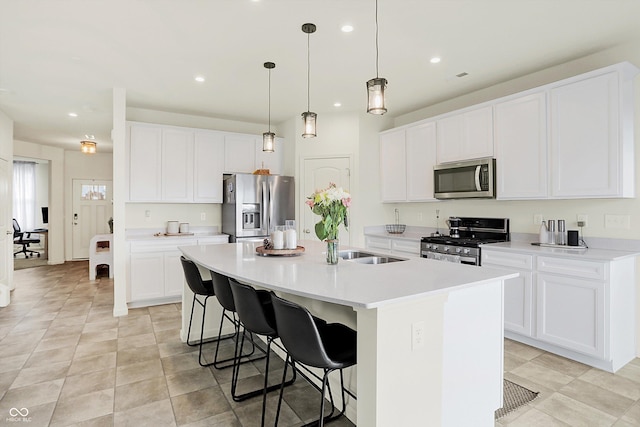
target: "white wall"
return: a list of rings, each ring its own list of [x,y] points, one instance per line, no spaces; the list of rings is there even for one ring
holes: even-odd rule
[[[46,162],[40,162],[36,163],[36,228],[47,228],[48,225],[43,223],[41,207],[48,207],[49,199],[49,161]]]
[[[640,198],[633,199],[600,199],[524,201],[470,200],[446,201],[432,203],[398,204],[385,204],[383,207],[385,222],[392,222],[394,218],[394,208],[398,208],[403,222],[409,225],[436,227],[436,209],[440,210],[440,227],[444,227],[444,220],[449,216],[486,216],[507,217],[511,218],[511,231],[522,233],[537,233],[539,226],[533,223],[533,215],[538,213],[549,219],[566,219],[568,228],[576,229],[576,214],[588,214],[588,226],[583,230],[585,239],[589,244],[589,237],[608,237],[626,239],[640,239]],[[551,68],[447,101],[398,117],[392,127],[399,126],[447,112],[529,89],[623,61],[628,61],[640,67],[640,50],[637,44],[630,43]],[[635,129],[636,189],[640,189],[640,89],[640,77],[636,77],[635,96],[636,109]],[[631,230],[604,228],[604,214],[618,214],[631,216]],[[580,160],[580,153],[576,153],[576,161]]]

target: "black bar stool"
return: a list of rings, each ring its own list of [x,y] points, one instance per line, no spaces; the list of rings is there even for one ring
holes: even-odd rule
[[[230,277],[229,282],[239,319],[245,331],[265,336],[267,340],[266,363],[263,388],[251,391],[240,395],[236,394],[236,390],[240,365],[237,361],[234,366],[234,370],[232,378],[232,396],[235,401],[241,401],[259,394],[263,394],[261,426],[264,426],[265,416],[266,397],[268,392],[290,385],[296,380],[296,373],[294,368],[292,378],[286,382],[286,365],[284,372],[282,383],[268,386],[268,380],[271,344],[278,337],[270,292],[263,290],[257,290],[250,286],[238,282]],[[244,332],[243,332],[240,349],[244,340]],[[238,355],[238,350],[236,350],[236,360]],[[238,348],[238,342],[235,347]]]
[[[308,366],[323,369],[321,396],[320,415],[319,419],[305,426],[317,425],[323,426],[325,422],[333,421],[343,415],[346,408],[343,369],[355,365],[357,360],[357,333],[353,329],[338,323],[330,323],[311,315],[307,309],[299,305],[281,298],[271,293],[277,328],[281,340],[288,353],[287,359],[291,358],[295,370],[295,361]],[[328,379],[328,375],[335,370],[339,370],[340,374],[342,398],[342,409],[337,415],[333,416],[335,407]],[[325,417],[324,413],[325,391],[328,388],[332,408],[330,414]],[[275,423],[277,425],[283,394],[283,388],[281,388]],[[283,375],[286,375],[286,362]]]
[[[237,334],[233,334],[221,336],[222,324],[225,318],[233,322],[234,320],[225,315],[224,309],[220,322],[219,336],[208,342],[217,342],[216,349],[216,354],[213,362],[207,363],[203,362],[202,351],[205,320],[207,303],[209,298],[215,295],[215,292],[212,280],[203,280],[196,264],[183,256],[181,256],[181,261],[187,283],[189,287],[194,294],[187,336],[187,344],[190,346],[199,346],[199,363],[202,367],[233,360],[233,358],[220,361],[216,361],[219,342],[222,340],[234,338]],[[199,342],[189,342],[193,318],[195,303],[197,302],[203,308],[202,321],[200,338]],[[237,332],[237,328],[234,321],[234,327]]]
[[[223,308],[223,315],[234,324],[236,343],[237,348],[237,341],[240,336],[240,323],[236,315],[237,311],[235,305],[234,299],[229,282],[230,278],[212,270],[210,270],[214,292],[218,301]],[[254,354],[256,347],[252,336],[250,336],[251,350],[247,353],[237,356],[234,349],[234,356],[229,358],[218,361],[217,359],[219,350],[219,341],[217,342],[215,354],[213,363],[215,368],[220,369],[231,367],[233,366],[237,357],[242,358],[241,363],[258,360],[265,357],[264,355],[260,357],[249,359],[245,359],[250,357]],[[218,335],[222,334],[222,319]],[[228,313],[232,313],[230,317]]]

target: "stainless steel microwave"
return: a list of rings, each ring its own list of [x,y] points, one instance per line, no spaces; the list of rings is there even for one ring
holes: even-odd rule
[[[446,164],[438,165],[434,166],[434,197],[438,199],[486,198],[495,198],[495,159],[491,158],[484,158],[475,160]]]

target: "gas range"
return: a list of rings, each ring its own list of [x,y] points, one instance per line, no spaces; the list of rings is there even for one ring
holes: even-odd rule
[[[456,217],[459,221],[459,237],[445,236],[444,235],[423,237],[421,241],[421,256],[426,258],[473,265],[480,265],[480,253],[482,244],[510,241],[509,224],[509,218]]]

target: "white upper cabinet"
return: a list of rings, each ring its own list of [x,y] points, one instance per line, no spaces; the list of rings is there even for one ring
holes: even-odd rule
[[[557,198],[606,197],[634,197],[633,150],[633,134],[625,129],[633,128],[633,118],[627,112],[627,98],[631,98],[633,94],[625,83],[625,69],[608,69],[604,72],[591,73],[550,90],[551,141],[550,139],[551,197]]]
[[[407,196],[406,169],[406,157],[405,130],[402,129],[380,135],[380,164],[381,168],[380,175],[380,184],[382,201],[387,202],[395,202],[406,201]]]
[[[493,120],[492,105],[456,113],[437,120],[437,163],[444,163],[488,157],[493,157],[494,152],[493,145]]]
[[[380,134],[380,153],[381,197],[383,202],[401,202],[430,201],[434,200],[433,179],[433,167],[436,161],[436,122],[429,122]]]
[[[225,134],[224,139],[225,150],[224,165],[226,173],[252,173],[256,170],[255,163],[255,154],[257,139],[256,135],[234,134]]]
[[[434,176],[433,167],[436,163],[436,122],[430,122],[423,124],[406,128],[406,158],[407,166],[406,170],[407,186],[407,201],[434,201]]]
[[[538,199],[547,197],[547,122],[546,93],[542,91],[495,104],[495,124],[496,189],[498,199]]]
[[[129,166],[128,171],[129,193],[129,201],[136,202],[203,203],[222,203],[222,182],[224,173],[252,173],[263,166],[273,174],[282,174],[284,154],[284,139],[276,138],[275,153],[262,153],[262,138],[256,135],[233,133],[211,130],[131,122],[128,125],[128,138]]]
[[[161,191],[163,201],[172,202],[190,202],[193,198],[193,132],[186,130],[167,128],[162,130]]]
[[[252,173],[258,169],[269,169],[270,173],[275,175],[283,173],[284,147],[284,140],[276,137],[275,142],[274,152],[264,152],[262,149],[262,136],[243,134],[225,134],[225,156],[224,165],[225,173]]]
[[[255,153],[255,169],[269,169],[270,174],[277,175],[283,174],[284,150],[284,142],[283,138],[275,137],[275,143],[274,152],[264,152],[262,149],[262,138],[258,137],[256,140]]]
[[[219,132],[196,131],[194,140],[193,175],[193,201],[197,203],[222,203],[223,199],[222,192],[223,188],[224,152],[224,136]]]
[[[162,129],[156,126],[136,125],[129,126],[129,199],[132,201],[157,201],[161,199],[161,189]]]
[[[602,198],[635,197],[634,114],[634,94],[633,81],[639,69],[627,61],[543,86],[429,119],[436,122],[437,131],[436,156],[437,164],[490,157],[496,157],[496,198],[504,200],[543,199]],[[422,200],[424,189],[411,188],[412,183],[425,183],[425,174],[433,165],[426,163],[413,169],[411,163],[430,154],[412,155],[408,134],[411,125],[381,133],[381,165],[383,201],[401,201],[402,193],[407,192],[405,201]],[[407,128],[401,133],[406,139],[404,165],[400,153],[391,149],[393,141],[392,133]],[[393,173],[402,165],[408,170],[407,187],[399,187],[395,181],[401,179]],[[427,146],[416,145],[412,148],[427,150]]]

